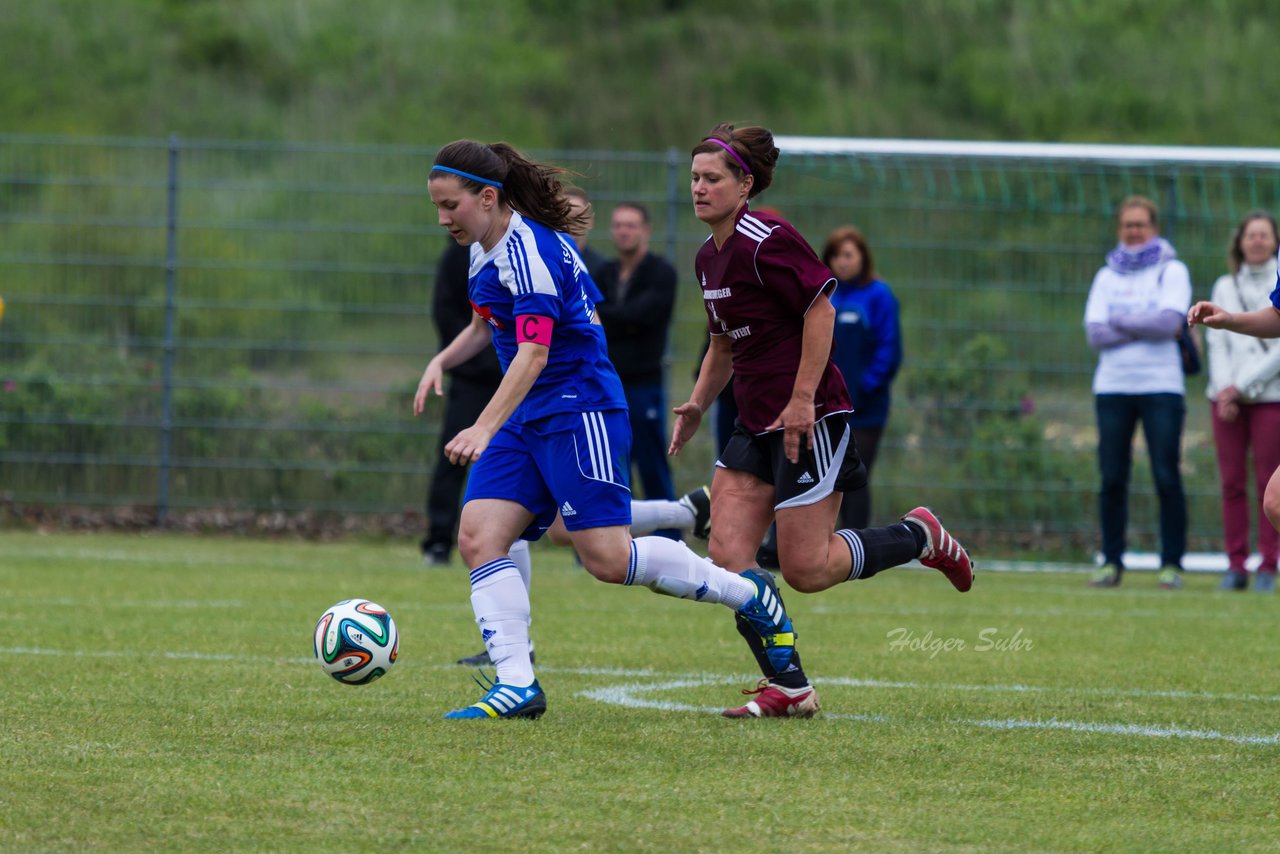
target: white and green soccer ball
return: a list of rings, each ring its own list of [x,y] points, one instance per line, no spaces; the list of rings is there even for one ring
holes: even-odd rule
[[[317,621],[314,632],[314,654],[321,667],[333,678],[346,684],[361,685],[374,681],[384,675],[396,661],[398,652],[398,631],[395,623],[386,609],[366,599],[348,599],[337,603],[328,609]]]

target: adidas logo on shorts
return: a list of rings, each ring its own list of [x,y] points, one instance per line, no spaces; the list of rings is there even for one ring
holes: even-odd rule
[[[811,484],[815,482],[814,478],[811,475],[807,470],[795,481],[799,484]]]
[[[560,509],[560,513],[562,517],[567,517],[576,515],[576,511],[572,507],[566,500]]]

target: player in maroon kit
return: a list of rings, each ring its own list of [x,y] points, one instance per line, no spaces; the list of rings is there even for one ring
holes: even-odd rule
[[[926,507],[914,508],[893,526],[855,530],[835,530],[842,494],[866,487],[866,475],[846,423],[852,407],[845,383],[831,359],[834,311],[828,297],[837,280],[795,228],[777,215],[749,210],[748,201],[770,186],[779,154],[769,129],[721,124],[692,149],[691,189],[696,215],[712,232],[697,254],[695,268],[709,319],[711,343],[689,400],[676,408],[670,453],[675,456],[699,427],[702,416],[732,376],[739,413],[734,432],[719,458],[713,481],[710,556],[716,564],[739,572],[755,567],[755,551],[775,517],[780,567],[785,580],[798,592],[815,592],[918,559],[923,565],[940,570],[961,593],[973,583],[970,556]],[[731,717],[810,716],[819,708],[817,696],[802,669],[792,636],[775,636],[768,646],[740,622],[739,628],[765,674],[747,705],[723,713]]]

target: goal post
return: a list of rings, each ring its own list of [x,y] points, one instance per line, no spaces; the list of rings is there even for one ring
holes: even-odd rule
[[[1096,545],[1096,448],[1091,381],[1096,359],[1085,343],[1082,316],[1090,281],[1117,239],[1114,217],[1119,202],[1131,195],[1146,195],[1160,207],[1160,227],[1191,271],[1195,299],[1208,298],[1213,282],[1227,270],[1227,247],[1237,223],[1252,209],[1280,210],[1280,149],[1145,145],[835,138],[775,136],[782,158],[778,178],[761,199],[797,224],[819,251],[827,233],[839,225],[855,225],[867,235],[880,276],[890,283],[901,304],[906,361],[894,387],[892,415],[872,481],[877,515],[927,497],[1003,544],[1049,542],[1087,555]],[[1188,378],[1183,468],[1189,505],[1192,549],[1220,549],[1221,537],[1217,476],[1203,375]],[[1131,492],[1130,538],[1139,548],[1155,545],[1156,501],[1138,438]]]

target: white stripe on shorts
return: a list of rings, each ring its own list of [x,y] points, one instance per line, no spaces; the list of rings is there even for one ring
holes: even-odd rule
[[[591,468],[590,474],[585,473],[590,479],[612,483],[616,481],[613,474],[611,449],[603,415],[600,411],[582,413],[587,444],[587,450]]]
[[[815,450],[814,456],[819,466],[826,465],[826,471],[820,471],[819,480],[808,490],[792,498],[777,504],[775,510],[789,507],[808,506],[822,500],[833,492],[835,482],[838,477],[851,442],[851,429],[846,425],[839,445],[832,453],[830,449],[830,439],[824,419],[815,425]],[[816,438],[819,434],[824,435],[826,452],[819,453],[819,443]]]

